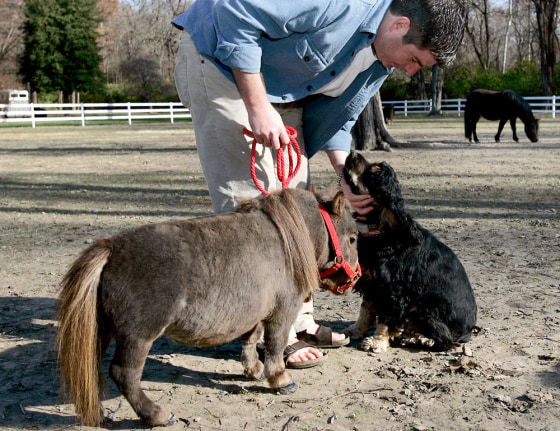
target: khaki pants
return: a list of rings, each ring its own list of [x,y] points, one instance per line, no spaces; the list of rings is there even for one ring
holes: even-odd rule
[[[249,128],[248,114],[236,85],[232,82],[209,60],[198,53],[188,32],[184,32],[181,40],[175,74],[176,85],[181,102],[190,109],[193,121],[198,154],[208,186],[214,213],[220,213],[233,210],[238,206],[237,199],[257,196],[261,193],[254,184],[250,172],[251,150],[252,139],[244,135],[243,128]],[[302,120],[302,109],[291,105],[285,109],[278,104],[277,108],[285,124],[296,129],[298,133],[297,139],[302,151],[302,163],[297,175],[290,183],[290,187],[309,188],[309,177],[308,162],[303,143]],[[262,187],[268,190],[280,189],[283,185],[277,180],[276,156],[270,148],[258,145],[256,157],[256,174]],[[285,160],[287,161],[287,150],[285,149]]]
[[[249,128],[248,114],[236,85],[231,81],[210,61],[197,52],[189,32],[183,31],[175,72],[175,80],[178,93],[182,103],[191,110],[198,154],[207,183],[214,213],[221,213],[234,210],[238,205],[238,199],[258,196],[260,192],[253,182],[250,171],[252,139],[244,135],[243,128]],[[301,165],[297,175],[290,183],[290,187],[308,188],[310,183],[308,163],[303,141],[302,120],[302,109],[291,104],[284,107],[279,104],[276,108],[282,117],[285,125],[293,127],[299,133],[297,138],[302,154]],[[267,190],[281,189],[282,183],[277,179],[276,156],[270,148],[259,145],[257,149],[255,168],[257,177],[262,187]],[[295,338],[295,332],[304,330],[314,323],[312,315],[313,306],[312,300],[304,304],[289,336]],[[288,165],[288,156],[285,148],[286,167]]]

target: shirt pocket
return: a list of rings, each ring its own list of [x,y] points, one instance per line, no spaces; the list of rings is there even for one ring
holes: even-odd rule
[[[300,59],[302,64],[310,71],[316,73],[326,70],[328,63],[320,51],[314,48],[307,38],[303,38],[296,44],[296,54]]]

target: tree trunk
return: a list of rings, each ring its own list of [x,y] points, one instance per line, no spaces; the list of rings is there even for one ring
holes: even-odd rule
[[[441,104],[442,102],[443,75],[442,70],[436,63],[432,68],[432,108],[428,116],[442,116]]]
[[[504,49],[503,53],[501,73],[504,74],[506,70],[507,62],[507,54],[509,39],[509,35],[512,22],[513,4],[513,0],[509,0],[508,17],[508,19],[505,32],[504,43]]]
[[[391,145],[398,147],[400,143],[391,136],[386,127],[383,114],[381,98],[378,91],[370,100],[356,122],[352,130],[352,134],[354,141],[356,150],[364,150],[370,147],[375,150],[391,151]]]
[[[554,73],[556,58],[556,38],[555,33],[557,18],[558,0],[533,0],[535,7],[537,22],[537,28],[539,41],[541,62],[541,68],[543,95],[548,96],[553,96],[552,80]]]
[[[418,98],[419,100],[423,100],[427,99],[427,97],[425,85],[425,78],[424,73],[422,68],[420,68],[414,76],[416,77],[417,84]]]

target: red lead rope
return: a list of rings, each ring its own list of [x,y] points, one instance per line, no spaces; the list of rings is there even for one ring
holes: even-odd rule
[[[290,181],[296,176],[301,164],[301,151],[297,139],[297,132],[293,127],[286,126],[286,131],[297,155],[297,161],[295,169],[293,165],[292,148],[288,143],[289,168],[287,177],[285,174],[285,169],[284,154],[281,147],[277,153],[277,172],[278,178],[281,182],[283,188],[288,188]],[[256,139],[253,138],[251,154],[251,176],[257,188],[265,195],[271,194],[261,186],[256,176],[255,166],[256,156]],[[244,127],[243,131],[246,135],[254,138],[253,133]]]

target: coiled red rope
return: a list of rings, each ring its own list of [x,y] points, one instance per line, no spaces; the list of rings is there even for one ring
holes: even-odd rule
[[[297,132],[293,127],[286,126],[286,131],[289,137],[291,145],[287,143],[288,147],[289,167],[287,176],[285,172],[285,165],[284,154],[282,146],[277,152],[277,172],[278,178],[282,184],[283,189],[288,187],[290,182],[295,176],[299,170],[301,163],[301,150],[297,141]],[[257,188],[265,195],[271,194],[261,186],[257,178],[255,169],[256,155],[256,147],[257,143],[253,133],[245,127],[243,130],[244,134],[253,138],[251,153],[251,176]],[[292,151],[292,145],[296,154],[297,160],[295,168]]]

